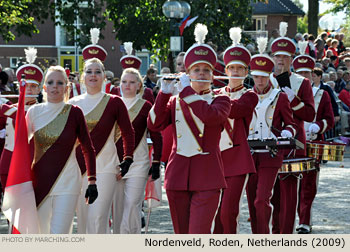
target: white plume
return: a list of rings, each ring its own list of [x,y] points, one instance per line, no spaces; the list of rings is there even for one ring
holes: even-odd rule
[[[133,43],[131,42],[124,42],[124,48],[127,54],[127,55],[131,55],[132,53],[133,47]]]
[[[208,34],[208,30],[206,25],[198,23],[197,23],[195,27],[194,33],[195,37],[195,41],[199,44],[204,44],[205,39],[207,34]]]
[[[287,33],[288,23],[286,22],[280,22],[279,27],[279,32],[281,37],[284,37]]]
[[[298,44],[299,50],[301,55],[304,55],[305,54],[308,43],[308,41],[299,41]]]
[[[34,63],[36,58],[37,58],[37,49],[33,47],[28,47],[28,49],[24,49],[26,57],[26,59],[27,63],[32,64]]]
[[[90,29],[91,41],[93,45],[96,45],[99,39],[100,29],[98,28],[92,28]]]
[[[259,53],[262,54],[265,52],[267,45],[268,41],[267,37],[258,37],[257,40],[257,45]]]
[[[241,32],[242,32],[241,28],[237,27],[232,27],[234,28],[230,28],[229,32],[231,40],[232,40],[232,45],[235,46],[240,43],[241,37]]]

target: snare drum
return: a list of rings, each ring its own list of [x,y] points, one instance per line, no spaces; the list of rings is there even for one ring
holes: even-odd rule
[[[310,141],[308,142],[307,143],[307,156],[310,157],[317,159],[318,161],[322,160],[335,161],[343,161],[344,153],[344,152],[346,145],[344,144],[331,142],[317,141]]]
[[[283,162],[282,166],[279,170],[280,175],[282,172],[283,174],[288,173],[297,173],[301,172],[310,171],[316,169],[315,166],[315,159],[313,158],[297,158],[293,159],[287,159],[283,160]]]

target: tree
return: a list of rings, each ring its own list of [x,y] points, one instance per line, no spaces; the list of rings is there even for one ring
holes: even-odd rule
[[[19,1],[0,1],[0,36],[6,41],[14,40],[15,36],[13,32],[14,30],[17,34],[22,35],[31,36],[32,33],[38,33],[39,31],[34,24],[34,18],[31,14],[31,10],[27,0],[21,0]]]
[[[35,21],[43,23],[47,20],[50,19],[54,21],[56,25],[59,25],[67,31],[68,36],[77,41],[82,48],[89,43],[89,31],[91,27],[105,28],[105,18],[103,8],[105,1],[83,0],[27,0],[11,1],[13,0],[0,0],[0,36],[6,41],[14,40],[15,38],[14,32],[19,36],[23,35],[28,36],[40,32],[35,24]],[[76,22],[79,16],[80,21],[79,24]]]
[[[135,49],[146,48],[154,53],[158,53],[163,56],[168,54],[169,48],[169,38],[172,33],[169,21],[162,12],[162,6],[165,0],[137,0],[133,1],[125,0],[107,0],[107,12],[109,20],[113,21],[116,32],[116,39],[123,41],[133,41]],[[243,28],[250,24],[251,20],[251,12],[250,1],[240,0],[219,0],[215,1],[199,0],[191,0],[187,1],[191,6],[191,17],[198,16],[196,23],[202,23],[208,26],[209,33],[207,36],[207,41],[211,40],[213,43],[221,45],[225,47],[230,44],[229,31],[230,27],[239,26]],[[184,30],[185,49],[194,44],[194,24]]]
[[[308,31],[308,16],[306,15],[303,17],[298,17],[297,22],[297,32],[301,33],[302,34],[307,33]]]
[[[350,13],[350,0],[325,0],[326,3],[328,3],[332,4],[332,8],[329,10],[334,13],[335,13],[343,11],[347,14],[347,17]]]
[[[308,18],[308,33],[312,34],[315,36],[317,36],[318,32],[318,20],[319,8],[319,4],[318,0],[308,0],[309,5]]]

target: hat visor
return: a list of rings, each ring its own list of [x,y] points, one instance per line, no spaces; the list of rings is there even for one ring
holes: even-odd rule
[[[35,85],[39,85],[41,84],[37,82],[39,81],[28,79],[24,80],[28,83],[37,84]]]
[[[226,67],[228,67],[228,66],[236,64],[237,65],[241,65],[245,67],[249,67],[242,61],[234,60],[236,61],[232,61],[227,64]]]
[[[257,70],[253,70],[252,72],[251,70],[251,75],[256,76],[263,76],[267,77],[271,74],[270,73]]]
[[[207,61],[201,60],[199,60],[194,62],[186,69],[189,70],[194,66],[194,65],[202,63],[209,65],[213,70],[214,68],[214,66],[210,63]]]
[[[312,69],[308,68],[299,68],[294,71],[296,72],[300,72],[304,71],[308,72],[312,72]]]
[[[284,51],[277,51],[272,55],[276,56],[277,55],[281,55],[292,56],[292,54],[288,52]]]

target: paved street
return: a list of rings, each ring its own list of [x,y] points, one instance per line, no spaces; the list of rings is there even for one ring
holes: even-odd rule
[[[343,162],[329,162],[321,167],[321,171],[319,181],[318,193],[315,200],[313,210],[313,234],[350,234],[350,197],[349,193],[350,189],[350,148],[347,146],[345,157]],[[172,234],[173,232],[169,209],[165,191],[163,190],[162,206],[152,209],[148,231],[149,234]],[[248,220],[249,215],[246,198],[244,197],[240,220],[240,233],[245,234],[250,234],[251,232]],[[1,216],[0,227],[0,233],[7,233],[7,223],[2,214]],[[74,223],[74,233],[76,228]],[[147,209],[145,209],[147,218]]]

